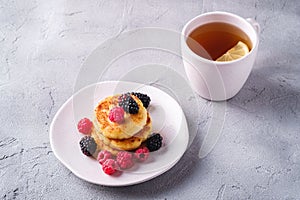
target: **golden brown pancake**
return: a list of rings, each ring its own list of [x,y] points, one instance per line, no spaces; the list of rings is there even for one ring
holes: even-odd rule
[[[118,99],[119,95],[113,95],[115,96],[110,96],[101,101],[95,108],[95,113],[96,119],[95,117],[94,123],[95,127],[107,138],[114,139],[126,139],[130,138],[143,129],[146,123],[147,119],[147,111],[144,107],[142,103],[136,96],[132,95],[132,97],[137,103],[139,107],[139,111],[137,114],[133,114],[125,113],[124,118],[124,122],[119,124],[120,123],[111,122],[108,117],[110,109],[118,105]]]
[[[118,150],[133,150],[138,148],[141,144],[143,142],[147,139],[150,134],[152,130],[152,123],[149,113],[147,116],[147,123],[143,128],[142,130],[141,130],[132,137],[127,139],[113,139],[107,138],[100,132],[95,128],[93,129],[92,133],[92,137],[97,138],[102,141],[98,141],[104,144],[100,144],[101,146],[105,145],[109,147],[102,147],[106,149],[102,149],[104,150],[109,150],[109,148],[115,149]]]
[[[97,149],[95,153],[93,155],[97,160],[97,157],[98,153],[102,150],[106,150],[110,152],[114,155],[118,155],[117,154],[120,150],[115,149],[111,147],[110,146],[105,144],[98,136],[98,134],[96,134],[93,130],[91,134],[91,135],[94,139],[97,145]]]

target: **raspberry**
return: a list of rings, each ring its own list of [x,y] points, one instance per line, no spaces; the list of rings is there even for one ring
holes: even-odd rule
[[[125,112],[132,114],[137,114],[139,112],[139,108],[137,102],[133,99],[129,93],[125,93],[127,94],[123,94],[118,97],[118,102],[119,106],[123,108]]]
[[[110,175],[114,174],[117,170],[118,172],[119,167],[116,161],[112,159],[108,159],[103,163],[102,168],[102,169],[104,172],[105,173],[109,175]]]
[[[110,152],[106,150],[102,150],[102,151],[98,153],[97,159],[100,164],[103,165],[103,164],[107,159],[111,159],[113,157],[111,153]]]
[[[145,94],[136,92],[132,92],[131,94],[139,98],[142,102],[144,107],[147,108],[149,105],[151,100],[149,96]]]
[[[150,152],[155,151],[161,148],[162,144],[162,140],[163,140],[162,136],[158,133],[155,133],[153,134],[148,138],[146,142],[146,146],[147,146]]]
[[[84,118],[80,120],[77,125],[78,130],[80,133],[87,134],[87,135],[91,133],[93,125],[93,124],[88,118]]]
[[[90,136],[85,136],[79,141],[81,142],[79,142],[82,153],[87,156],[92,156],[92,154],[96,151],[97,145],[94,139]]]
[[[118,123],[122,123],[124,120],[124,109],[121,107],[115,107],[111,109],[109,113],[109,117],[110,121]]]
[[[136,150],[134,155],[136,160],[142,162],[143,162],[148,159],[149,155],[149,149],[147,147],[143,147],[141,148],[140,148]]]
[[[131,153],[124,151],[120,152],[118,152],[116,160],[117,160],[117,162],[121,169],[126,169],[130,168],[134,165],[133,161],[133,157]]]

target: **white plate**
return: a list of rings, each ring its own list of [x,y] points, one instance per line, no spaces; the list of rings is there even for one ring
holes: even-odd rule
[[[50,140],[51,146],[56,157],[70,170],[78,177],[92,183],[109,186],[120,186],[131,185],[143,182],[153,178],[163,173],[168,170],[177,163],[187,148],[189,137],[188,129],[186,119],[181,108],[173,98],[164,92],[154,87],[138,83],[115,81],[101,82],[85,87],[68,99],[58,111],[53,120],[50,129]],[[79,120],[84,117],[93,118],[93,111],[95,106],[99,101],[107,96],[132,91],[138,91],[148,94],[151,98],[151,102],[148,110],[153,122],[153,132],[159,132],[163,137],[164,145],[160,150],[151,153],[147,163],[136,164],[131,170],[122,172],[120,176],[108,176],[102,171],[101,166],[96,160],[85,156],[80,152],[79,141],[84,136],[77,131],[76,125]]]

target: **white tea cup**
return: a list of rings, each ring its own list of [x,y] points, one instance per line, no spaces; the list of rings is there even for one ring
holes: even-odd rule
[[[240,90],[246,81],[252,69],[257,53],[259,40],[258,35],[260,28],[258,23],[253,19],[245,19],[232,13],[217,11],[205,13],[190,20],[183,28],[181,38],[181,46],[182,56],[186,74],[190,82],[192,88],[202,97],[209,100],[217,101],[221,101],[229,99],[236,95]],[[228,23],[237,27],[243,31],[249,38],[252,44],[252,47],[249,53],[238,59],[232,61],[220,62],[207,59],[200,56],[190,49],[187,43],[187,39],[191,32],[200,26],[214,22]]]

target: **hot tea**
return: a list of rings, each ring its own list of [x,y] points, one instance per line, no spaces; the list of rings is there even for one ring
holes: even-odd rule
[[[200,26],[194,29],[189,35],[186,42],[191,50],[195,53],[204,58],[211,60],[216,60],[237,44],[240,41],[244,43],[248,46],[249,52],[252,47],[252,43],[247,34],[237,27],[228,23],[218,22],[211,22],[213,23],[208,23]]]

